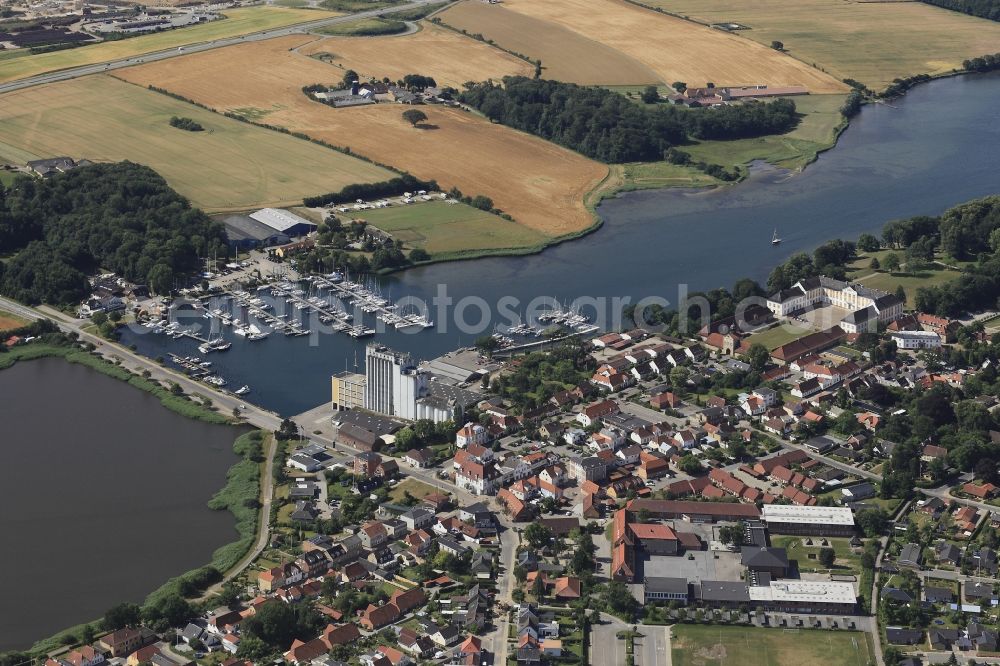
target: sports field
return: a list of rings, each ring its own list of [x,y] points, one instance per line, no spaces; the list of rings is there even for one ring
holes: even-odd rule
[[[340,70],[291,49],[310,38],[287,37],[184,56],[121,71],[117,75],[144,85],[151,83],[220,110],[233,110],[265,116],[266,121],[337,145],[348,146],[357,153],[425,179],[435,178],[444,190],[456,186],[469,196],[486,195],[520,224],[550,237],[579,232],[591,226],[594,221],[582,202],[584,195],[607,174],[607,167],[545,141],[490,122],[477,115],[460,110],[433,106],[422,107],[429,119],[416,129],[400,116],[405,106],[389,104],[337,109],[310,100],[300,91],[303,85],[340,79]],[[415,71],[434,76],[439,72],[415,66]],[[401,38],[387,37],[386,42],[395,42]]]
[[[438,15],[443,22],[457,29],[464,29],[470,34],[480,34],[505,48],[542,62],[544,78],[587,85],[656,84],[661,78],[650,67],[608,46],[587,38],[572,30],[554,23],[543,23],[536,19],[507,9],[502,5],[494,5],[474,1],[459,3]],[[545,30],[545,39],[539,39],[540,30]]]
[[[515,12],[531,20],[519,28],[527,40],[548,41],[552,25],[560,26],[589,41],[612,49],[652,70],[659,81],[669,84],[675,81],[683,81],[692,86],[704,86],[708,81],[720,86],[759,84],[804,86],[812,93],[841,92],[846,90],[844,84],[811,66],[765,46],[718,30],[635,6],[621,0],[506,0],[502,6],[504,11]],[[587,63],[587,54],[575,46],[564,66],[571,68],[578,62]],[[482,16],[473,32],[488,30],[491,23],[488,12],[481,12]]]
[[[38,75],[47,72],[135,56],[202,42],[231,37],[337,15],[333,12],[277,7],[258,6],[225,10],[225,19],[196,26],[154,34],[37,55],[26,54],[0,59],[0,83]]]
[[[393,176],[390,171],[300,139],[235,121],[106,75],[96,75],[0,95],[0,160],[21,163],[38,158],[65,155],[99,161],[129,160],[150,166],[196,205],[209,210],[243,209],[256,206],[296,204],[305,196],[335,191],[350,183],[382,181]],[[207,129],[202,132],[187,132],[168,125],[174,115],[192,118]]]
[[[964,59],[997,51],[1000,44],[1000,24],[935,7],[921,2],[859,2],[848,0],[757,0],[751,3],[740,0],[639,0],[644,4],[659,7],[704,23],[734,22],[751,28],[734,33],[769,47],[773,39],[781,41],[789,54],[807,63],[815,63],[838,79],[853,78],[877,89],[885,88],[894,78],[923,73],[935,74],[959,67]]]
[[[402,241],[408,247],[420,247],[435,255],[448,254],[465,251],[539,246],[547,240],[543,234],[516,223],[463,204],[453,204],[442,201],[435,201],[404,206],[353,212],[342,215],[349,219],[362,219]]]
[[[677,625],[672,628],[672,666],[787,666],[791,664],[823,664],[827,666],[868,666],[874,659],[867,635],[860,632],[770,629],[693,625]]]
[[[407,74],[416,73],[433,77],[438,84],[450,86],[460,89],[465,82],[500,78],[512,74],[530,75],[534,70],[532,66],[520,59],[484,44],[429,23],[422,23],[423,29],[412,34],[394,37],[370,38],[333,37],[315,41],[301,48],[300,52],[305,55],[332,54],[331,64],[338,69],[327,69],[330,79],[339,80],[346,69],[352,69],[363,77],[381,79],[386,76],[396,81]]]

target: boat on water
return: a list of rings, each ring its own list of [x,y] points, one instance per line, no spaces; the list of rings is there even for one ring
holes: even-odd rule
[[[251,390],[248,385],[244,385],[239,388],[235,390],[234,393],[236,395],[240,395],[240,396],[248,394]]]
[[[777,229],[775,228],[772,235],[771,244],[774,246],[779,245],[782,241],[782,239],[778,236],[777,231]]]

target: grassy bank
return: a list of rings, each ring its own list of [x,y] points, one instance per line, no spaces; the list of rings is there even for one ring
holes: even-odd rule
[[[97,354],[85,351],[76,346],[65,346],[43,343],[35,343],[15,347],[8,352],[0,354],[0,370],[11,367],[17,362],[49,357],[63,358],[70,362],[87,366],[108,376],[116,378],[157,397],[164,406],[173,411],[184,416],[216,424],[232,424],[233,419],[196,402],[182,394],[174,394],[156,381],[135,374],[129,370],[104,359]]]
[[[259,515],[261,479],[260,478],[265,436],[264,431],[256,430],[238,437],[233,446],[234,452],[241,456],[242,460],[234,465],[227,474],[227,484],[208,503],[209,508],[216,510],[229,510],[236,518],[236,529],[240,536],[239,540],[218,549],[213,555],[212,566],[224,572],[234,567],[249,550],[255,539]]]
[[[380,36],[398,34],[408,31],[407,24],[403,21],[377,17],[362,19],[345,23],[335,24],[321,28],[315,32],[325,35],[336,36]]]

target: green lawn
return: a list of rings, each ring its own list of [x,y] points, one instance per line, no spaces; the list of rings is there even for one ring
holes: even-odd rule
[[[771,350],[800,338],[811,333],[813,331],[780,325],[761,332],[755,333],[748,338],[749,344],[759,343]]]
[[[24,175],[17,172],[4,170],[0,169],[0,185],[7,186],[11,185],[18,175]]]
[[[37,55],[26,54],[0,60],[0,83],[37,75],[47,72],[135,56],[168,49],[261,31],[336,15],[330,12],[278,7],[259,6],[226,10],[224,19],[190,27],[137,37]]]
[[[209,210],[245,210],[254,207],[300,205],[303,197],[337,190],[349,184],[390,179],[391,172],[351,156],[287,135],[243,123],[106,75],[97,75],[24,89],[3,95],[0,105],[0,162],[19,163],[60,154],[97,161],[128,160],[150,166],[166,179],[171,186],[201,208]],[[171,116],[189,117],[205,127],[205,132],[188,132],[169,126]],[[94,122],[95,109],[99,110],[100,122]]]
[[[744,166],[755,160],[762,160],[786,169],[801,169],[814,160],[818,153],[833,146],[843,119],[839,110],[847,96],[826,94],[791,97],[795,103],[798,111],[803,116],[798,126],[787,134],[729,141],[705,141],[681,148],[698,160],[722,165],[728,168]]]
[[[905,291],[907,296],[907,303],[912,307],[917,289],[921,287],[937,286],[951,281],[960,276],[960,272],[948,269],[925,270],[916,274],[880,272],[865,278],[859,282],[868,287],[882,290],[892,293],[901,285]]]
[[[420,499],[436,492],[440,492],[439,489],[412,478],[408,478],[395,486],[389,493],[389,500],[394,503],[399,503],[404,497],[407,491],[415,498]]]
[[[786,548],[789,559],[798,561],[799,572],[829,571],[818,562],[818,554],[821,548],[822,537],[810,537],[813,543],[812,547],[804,545],[802,536],[777,536],[772,538],[772,546]],[[832,573],[839,574],[851,573],[858,576],[861,570],[860,561],[860,552],[854,553],[849,544],[849,539],[843,538],[827,538],[828,546],[834,549],[836,557]]]
[[[672,630],[672,666],[708,666],[712,665],[753,666],[780,666],[822,664],[826,666],[868,666],[874,659],[867,635],[859,632],[804,630],[789,630],[693,625],[677,625]]]
[[[407,247],[419,247],[435,255],[469,251],[532,247],[543,243],[548,239],[538,232],[516,223],[463,204],[450,204],[444,201],[434,201],[407,205],[396,205],[389,208],[357,211],[344,214],[347,218],[361,219],[401,240]]]

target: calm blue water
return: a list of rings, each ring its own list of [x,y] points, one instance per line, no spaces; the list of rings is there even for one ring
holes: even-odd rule
[[[396,299],[408,295],[429,300],[443,288],[456,301],[475,295],[495,305],[504,296],[521,304],[507,309],[522,314],[528,301],[543,294],[566,302],[582,296],[596,298],[662,296],[676,303],[679,284],[698,290],[730,286],[743,276],[764,280],[772,267],[798,251],[808,251],[830,238],[855,238],[863,232],[878,232],[887,220],[921,214],[937,214],[959,202],[1000,192],[1000,169],[996,168],[1000,141],[1000,74],[944,79],[919,87],[891,106],[868,105],[841,138],[839,144],[803,172],[789,175],[768,168],[740,185],[705,192],[662,190],[630,193],[604,203],[598,210],[606,222],[598,232],[529,257],[491,258],[418,268],[382,280],[382,291]],[[364,342],[339,334],[322,336],[315,347],[307,339],[278,335],[254,344],[232,335],[233,349],[211,358],[233,387],[248,383],[254,391],[247,399],[290,416],[329,400],[329,375],[363,361]],[[439,312],[431,311],[438,328],[414,334],[391,331],[377,339],[426,359],[473,341],[476,334],[452,324],[445,327]],[[149,355],[196,354],[196,343],[130,333],[125,339]],[[769,244],[774,227],[785,241],[776,248]],[[481,318],[474,305],[465,310],[467,322]],[[493,331],[494,315],[484,332]]]

